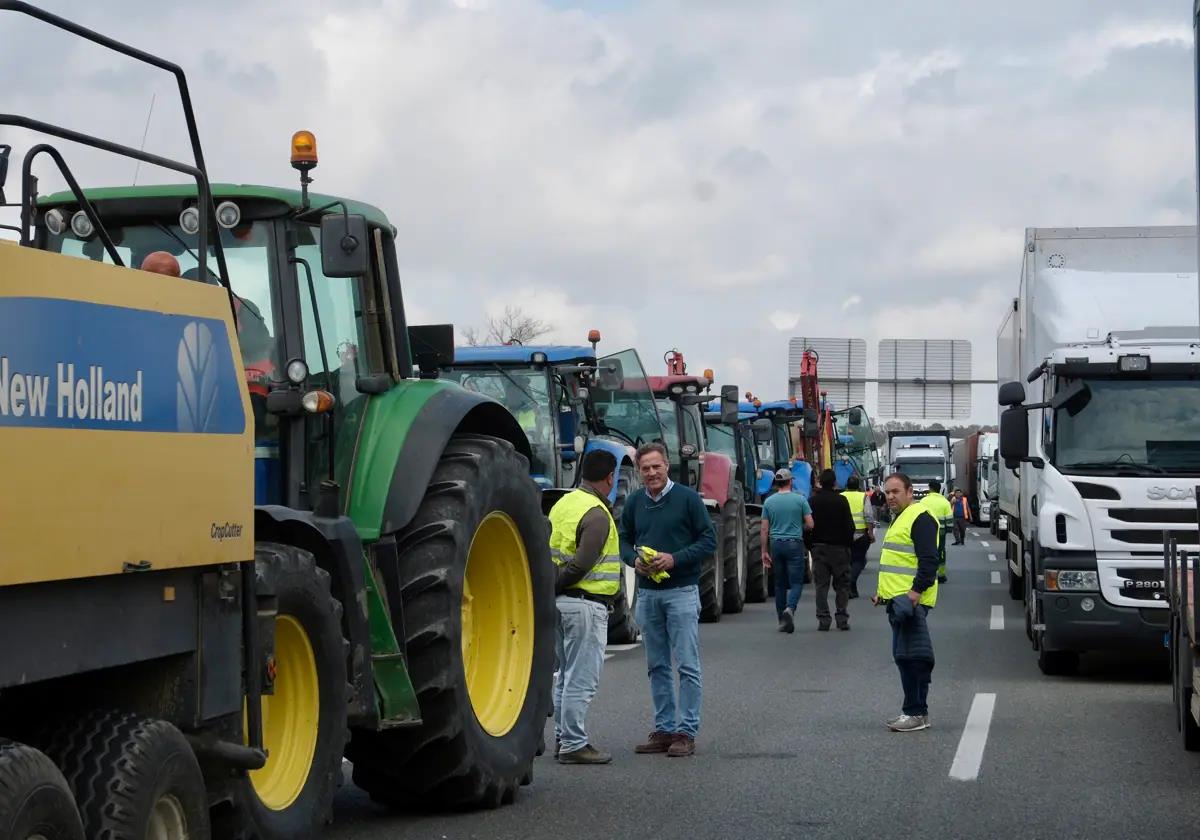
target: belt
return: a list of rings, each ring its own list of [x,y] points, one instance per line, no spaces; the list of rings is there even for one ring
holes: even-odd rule
[[[607,596],[598,595],[577,589],[570,589],[562,591],[561,595],[591,601],[607,607],[611,607],[613,603],[613,599]]]

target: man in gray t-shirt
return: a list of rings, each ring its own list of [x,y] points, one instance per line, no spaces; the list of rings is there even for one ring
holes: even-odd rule
[[[765,567],[773,569],[775,585],[775,598],[780,632],[794,633],[794,615],[802,592],[807,555],[804,540],[804,531],[813,527],[812,510],[806,498],[792,490],[792,474],[789,469],[783,468],[776,471],[774,485],[775,492],[764,502],[761,524],[762,560]]]

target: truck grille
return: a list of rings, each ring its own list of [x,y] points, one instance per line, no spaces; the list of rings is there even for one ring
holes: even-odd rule
[[[1163,531],[1156,529],[1137,530],[1133,529],[1120,529],[1111,531],[1111,535],[1114,541],[1132,544],[1163,545]],[[1191,545],[1200,544],[1200,537],[1196,529],[1184,530],[1169,529],[1181,545]]]
[[[1154,568],[1117,568],[1117,573],[1122,579],[1120,592],[1123,597],[1135,600],[1152,601],[1163,601],[1165,597],[1165,587],[1163,570]]]
[[[1110,508],[1107,512],[1110,517],[1123,522],[1155,524],[1173,523],[1182,524],[1195,524],[1197,520],[1197,514],[1195,510],[1184,508]]]

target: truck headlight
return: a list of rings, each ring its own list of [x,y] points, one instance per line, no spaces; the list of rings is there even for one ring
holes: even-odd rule
[[[1094,591],[1099,588],[1098,571],[1056,570],[1046,570],[1044,574],[1044,583],[1046,590],[1055,591]]]

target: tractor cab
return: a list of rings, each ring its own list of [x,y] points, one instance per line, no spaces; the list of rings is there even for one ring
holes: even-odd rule
[[[735,421],[731,422],[729,417],[723,416],[718,401],[707,405],[703,415],[707,451],[726,455],[735,463],[738,476],[747,504],[758,503],[769,492],[772,481],[772,473],[759,465],[753,424],[758,420],[757,408],[751,403],[739,403]]]
[[[807,496],[811,486],[811,468],[797,453],[791,430],[794,424],[804,424],[803,408],[796,399],[775,401],[765,403],[750,395],[746,396],[756,408],[758,417],[753,424],[759,462],[763,470],[772,473],[785,467],[793,472],[793,490]]]
[[[834,424],[834,468],[838,475],[839,486],[845,486],[845,480],[854,474],[862,479],[878,476],[881,470],[881,462],[871,420],[864,407],[860,405],[833,412],[831,416]]]

